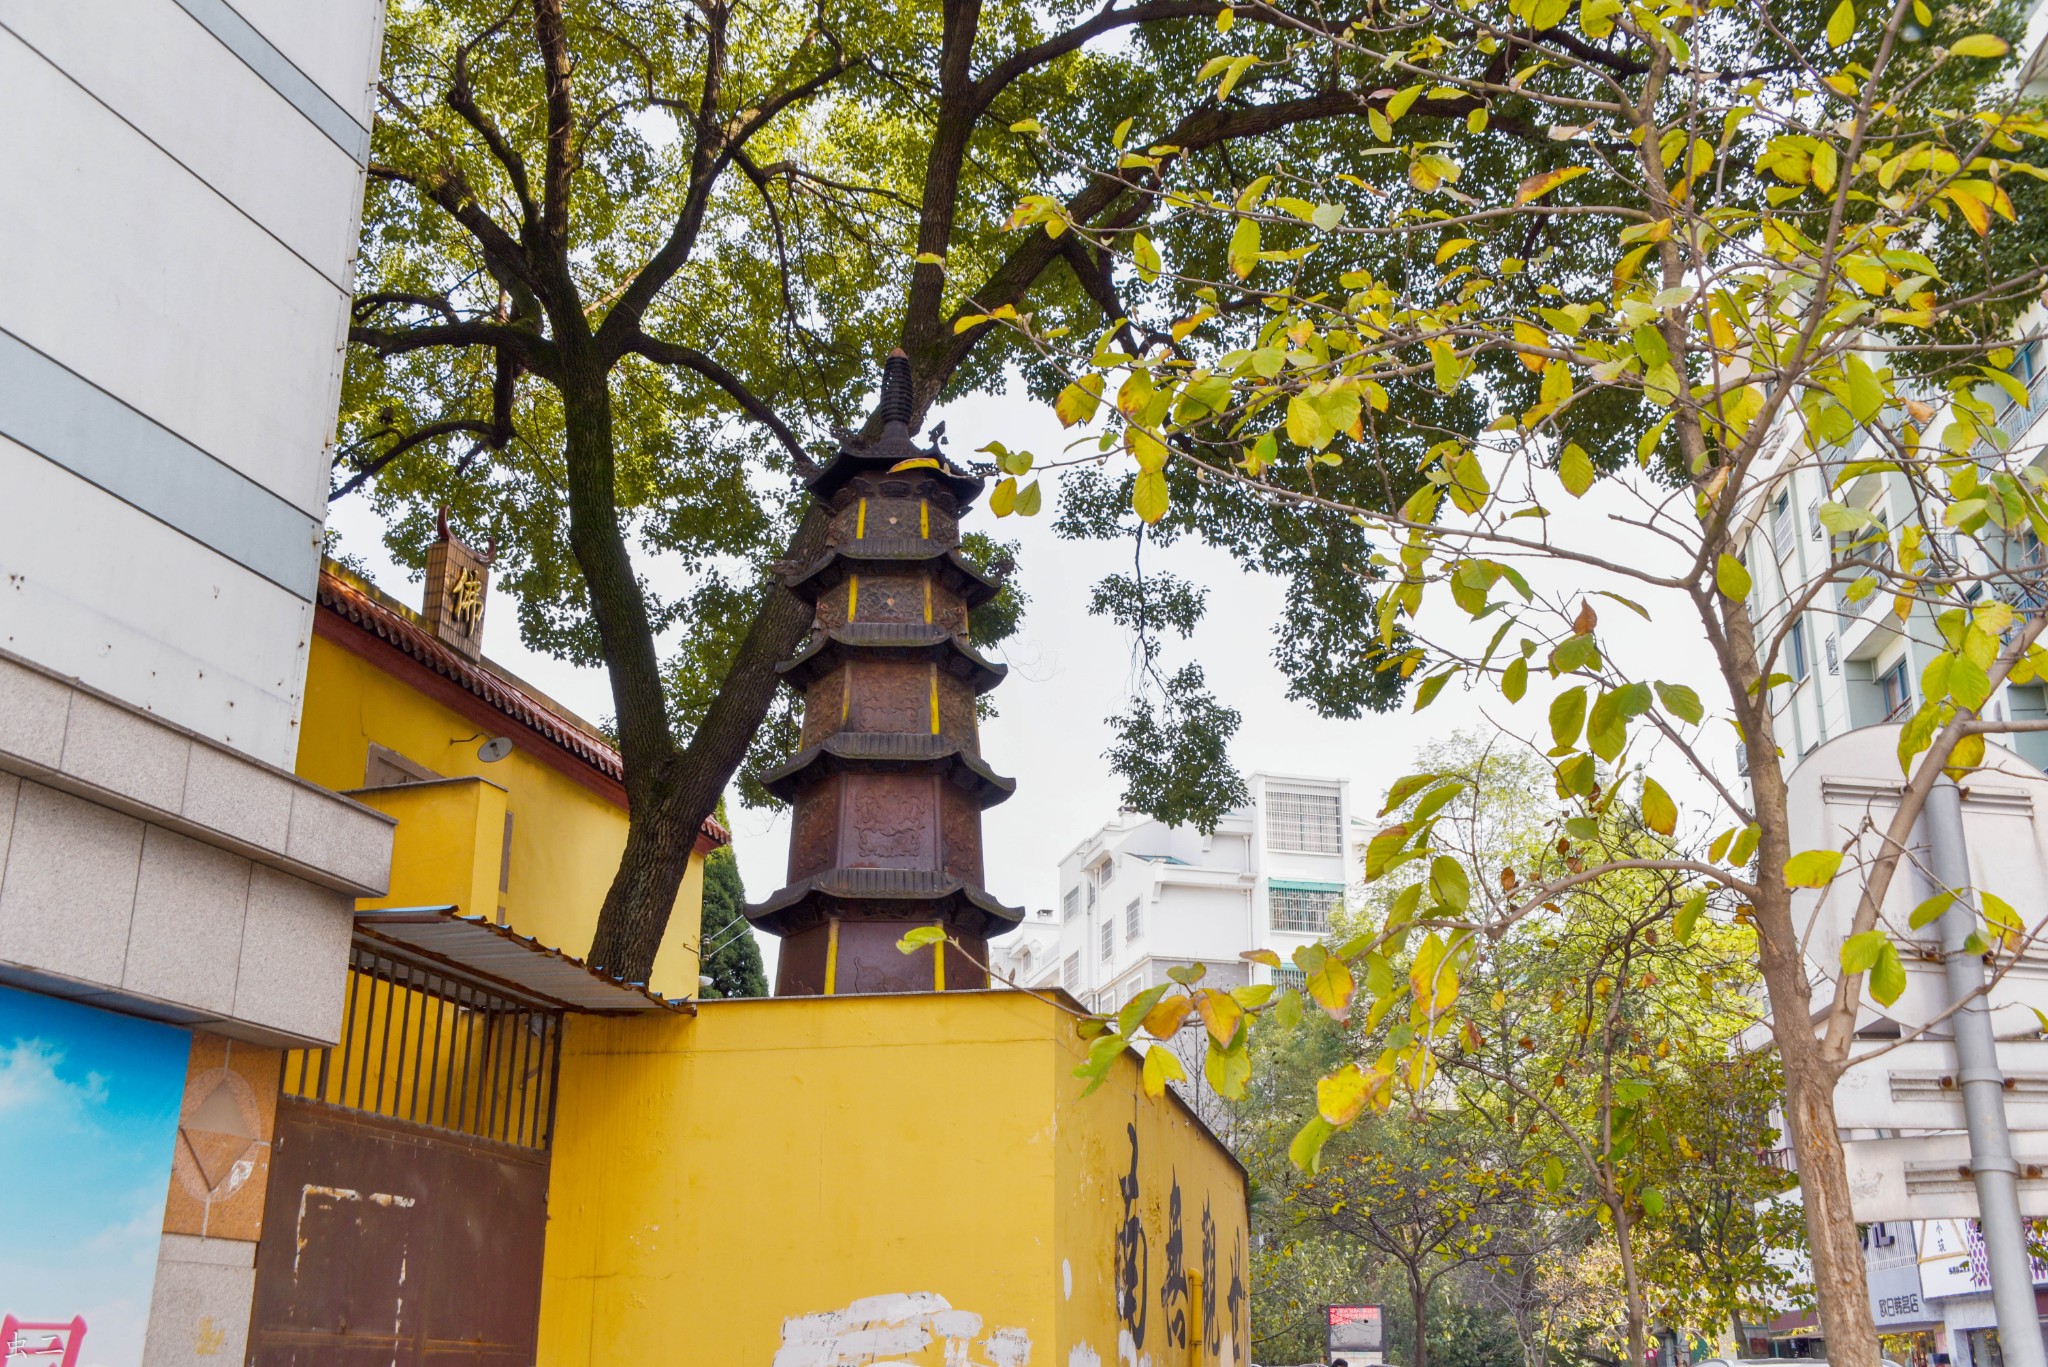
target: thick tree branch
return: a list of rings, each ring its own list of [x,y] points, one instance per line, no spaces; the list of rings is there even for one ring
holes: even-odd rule
[[[547,115],[547,138],[540,225],[545,242],[556,252],[566,250],[571,176],[574,168],[575,114],[572,95],[572,64],[560,0],[534,0],[535,34],[544,65]],[[529,198],[522,194],[522,202],[531,204]]]
[[[1189,113],[1159,141],[1182,148],[1181,156],[1237,139],[1258,136],[1319,119],[1362,115],[1376,97],[1347,89],[1246,108],[1206,107]],[[918,414],[922,414],[993,324],[954,331],[952,319],[921,326],[914,311],[921,298],[914,282],[911,313],[906,319],[904,346],[913,359]],[[968,295],[960,313],[985,313],[1001,305],[1018,303],[1051,262],[1062,255],[1061,241],[1035,229]],[[1067,218],[1101,231],[1118,231],[1137,221],[1144,211],[1144,189],[1113,175],[1101,173],[1066,205]],[[1176,158],[1167,158],[1160,168],[1161,175]]]
[[[704,96],[697,119],[698,128],[686,201],[663,245],[620,294],[597,335],[607,354],[621,354],[629,345],[652,301],[691,257],[718,178],[748,141],[783,111],[820,92],[856,64],[856,59],[842,51],[823,70],[763,101],[729,132],[718,127],[717,91],[722,82],[724,59],[724,9],[714,8],[713,53],[707,56]]]
[[[550,378],[556,373],[558,357],[552,344],[529,329],[495,321],[467,320],[418,328],[386,329],[359,325],[349,328],[349,341],[371,347],[382,358],[434,347],[463,347],[482,346],[515,353],[527,368]]]
[[[630,343],[632,351],[658,363],[686,368],[709,380],[727,394],[754,420],[769,429],[788,453],[800,476],[808,478],[821,468],[804,448],[796,434],[770,406],[756,395],[733,373],[701,352],[682,344],[664,341],[637,332]]]
[[[520,204],[524,232],[529,234],[537,227],[538,212],[532,198],[525,162],[493,120],[476,104],[469,78],[469,62],[472,51],[503,28],[517,11],[517,0],[512,1],[496,21],[458,49],[450,86],[444,97],[446,103],[479,134],[510,180]]]
[[[1008,86],[1022,76],[1080,48],[1093,39],[1124,27],[1179,18],[1214,18],[1225,6],[1218,0],[1149,0],[1119,10],[1113,2],[1088,20],[1029,47],[1020,50],[995,65],[974,83],[975,112],[979,114]],[[1261,18],[1260,6],[1247,6],[1238,17],[1254,21]]]
[[[973,50],[979,32],[980,0],[946,0],[939,58],[937,107],[926,164],[915,251],[920,257],[945,258],[959,208],[961,170],[983,107],[972,73]],[[904,348],[913,360],[932,350],[939,334],[946,281],[944,267],[927,260],[913,265],[902,338]]]
[[[329,502],[334,502],[354,492],[375,477],[400,456],[424,443],[449,435],[462,432],[471,433],[488,442],[499,430],[495,423],[471,419],[447,419],[426,425],[407,434],[375,457],[359,464],[349,479],[330,489]]]

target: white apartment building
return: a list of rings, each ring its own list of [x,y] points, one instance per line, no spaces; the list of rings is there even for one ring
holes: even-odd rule
[[[1248,776],[1251,802],[1228,813],[1211,835],[1121,811],[1079,843],[1060,863],[1057,939],[1046,934],[1030,985],[1062,988],[1093,1009],[1112,1009],[1151,986],[1166,982],[1168,969],[1197,962],[1206,966],[1208,984],[1235,985],[1298,978],[1298,970],[1257,967],[1239,956],[1247,949],[1271,948],[1286,961],[1295,947],[1321,939],[1354,876],[1354,834],[1347,779],[1259,773]],[[1025,923],[1036,932],[1041,912]]]
[[[1792,679],[1772,692],[1781,748],[1792,764],[1821,743],[1850,729],[1905,718],[1918,707],[1921,671],[1941,647],[1941,637],[1923,610],[1904,622],[1893,613],[1893,594],[1881,590],[1856,603],[1849,592],[1858,572],[1844,571],[1792,624],[1777,671]],[[1789,591],[1813,584],[1844,560],[1845,537],[1832,536],[1819,522],[1820,504],[1828,501],[1867,511],[1889,529],[1920,519],[1910,488],[1897,473],[1868,473],[1837,490],[1832,483],[1847,463],[1875,458],[1860,432],[1851,445],[1814,452],[1795,420],[1777,435],[1774,462],[1785,472],[1770,483],[1756,508],[1744,558],[1754,584],[1750,606],[1768,637],[1782,625]],[[2048,346],[2037,340],[2016,347],[2010,373],[2028,390],[2030,405],[1993,390],[2000,428],[2035,465],[2048,464],[2048,426],[2037,421],[2048,412]],[[2003,688],[1988,706],[1993,717],[2048,716],[2048,688],[2034,683]],[[2032,532],[1993,548],[2010,568],[2042,564],[2043,548]],[[2000,738],[2032,762],[2048,766],[2048,733],[2034,732]],[[1888,567],[1893,552],[1885,547],[1853,551],[1854,561]],[[1982,590],[2003,595],[2025,610],[2040,606],[2030,594],[2015,594],[1995,585]],[[2048,329],[2048,309],[2036,308],[2021,332]],[[1963,541],[1970,572],[1982,573],[1990,563]],[[1933,526],[1930,535],[1952,554],[1960,547],[1956,537]],[[1937,432],[1946,419],[1938,416],[1928,427]]]
[[[0,1207],[18,1236],[0,1246],[0,1316],[23,1322],[0,1347],[112,1367],[243,1361],[254,1274],[255,1231],[166,1212],[166,1192],[202,1212],[266,1172],[270,1122],[247,1079],[274,1080],[283,1048],[339,1039],[356,897],[383,895],[392,845],[391,819],[294,776],[383,16],[382,0],[0,0],[0,537]]]

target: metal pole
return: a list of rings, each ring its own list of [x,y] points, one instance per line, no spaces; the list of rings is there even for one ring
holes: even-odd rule
[[[1926,802],[1925,817],[1934,876],[1943,887],[1963,891],[1938,920],[1950,1001],[1965,1003],[1950,1018],[1969,1139],[1970,1164],[1977,1192],[2001,1350],[2007,1367],[2048,1367],[2036,1307],[2031,1268],[2017,1191],[2018,1172],[2004,1110],[2004,1079],[2000,1069],[1984,988],[1985,976],[1982,958],[1964,947],[1978,925],[1962,817],[1960,790],[1945,774],[1937,781]]]

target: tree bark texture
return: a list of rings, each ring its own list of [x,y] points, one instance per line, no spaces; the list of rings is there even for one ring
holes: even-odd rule
[[[1798,1172],[1818,1313],[1836,1367],[1878,1367],[1882,1355],[1869,1303],[1863,1255],[1849,1195],[1845,1153],[1839,1138],[1833,1101],[1840,1067],[1830,1062],[1814,1027],[1806,964],[1783,878],[1765,877],[1753,912],[1759,944],[1759,962],[1770,1004],[1772,1030],[1781,1058],[1785,1115]],[[1759,869],[1781,869],[1786,858],[1784,785],[1771,764],[1771,773],[1755,783],[1758,820],[1765,834],[1759,845]]]
[[[1646,1314],[1642,1287],[1634,1255],[1632,1240],[1633,1230],[1624,1199],[1614,1186],[1611,1171],[1608,1178],[1608,1201],[1624,1282],[1629,1361],[1635,1364],[1645,1364],[1647,1351]]]

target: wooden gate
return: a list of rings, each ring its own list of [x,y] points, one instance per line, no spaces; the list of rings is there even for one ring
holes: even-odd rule
[[[531,1367],[535,1354],[559,1013],[503,988],[359,937],[343,1037],[335,1049],[296,1051],[287,1058],[273,1146],[264,1231],[257,1254],[250,1367]]]

